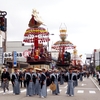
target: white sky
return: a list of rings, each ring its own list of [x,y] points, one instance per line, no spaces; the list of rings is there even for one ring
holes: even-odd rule
[[[96,49],[100,48],[99,43],[100,37],[99,33],[100,33],[100,10],[100,0],[0,0],[0,9],[3,10],[7,11],[7,17],[6,15],[8,22],[8,29],[7,33],[8,37],[8,40],[12,41],[15,40],[23,40],[23,36],[25,31],[28,27],[28,23],[31,17],[32,9],[35,8],[39,11],[40,15],[44,21],[44,22],[47,26],[46,27],[50,33],[54,33],[55,34],[54,36],[50,36],[51,40],[51,43],[56,41],[60,39],[59,36],[59,28],[61,24],[61,23],[65,23],[67,27],[67,31],[68,37],[67,39],[77,46],[78,52],[79,54],[83,54],[92,53],[93,49],[98,48]]]

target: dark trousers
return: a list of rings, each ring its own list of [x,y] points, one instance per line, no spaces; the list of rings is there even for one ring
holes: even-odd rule
[[[24,83],[24,87],[26,87],[26,80],[24,80],[23,83]]]
[[[3,81],[2,84],[3,91],[5,92],[6,88],[9,92],[9,81]]]
[[[98,79],[99,84],[100,86],[100,79]]]

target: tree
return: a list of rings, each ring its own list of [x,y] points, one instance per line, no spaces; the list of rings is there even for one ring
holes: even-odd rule
[[[100,65],[98,66],[96,66],[96,70],[99,71],[100,71]]]

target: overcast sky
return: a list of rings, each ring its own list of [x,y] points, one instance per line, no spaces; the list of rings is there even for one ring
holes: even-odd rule
[[[23,40],[23,36],[25,32],[28,27],[28,23],[31,17],[33,7],[34,8],[35,8],[39,11],[39,15],[41,16],[43,20],[46,25],[45,27],[49,29],[48,30],[52,35],[52,33],[56,34],[54,36],[50,36],[51,40],[51,43],[53,43],[58,40],[60,40],[59,35],[59,28],[61,24],[61,23],[65,23],[67,27],[68,40],[70,40],[73,44],[77,46],[78,52],[79,54],[92,53],[93,49],[97,48],[98,50],[100,47],[100,6],[100,0],[0,0],[0,10],[4,10],[7,11],[7,17],[6,15],[8,22],[8,32],[7,30],[8,39],[9,41],[18,40]]]

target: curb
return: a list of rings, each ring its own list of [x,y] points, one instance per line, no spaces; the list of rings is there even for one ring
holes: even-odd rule
[[[90,77],[91,81],[92,81],[99,91],[100,91],[100,88],[96,83],[92,77]],[[95,78],[95,80],[96,80],[96,79]]]

